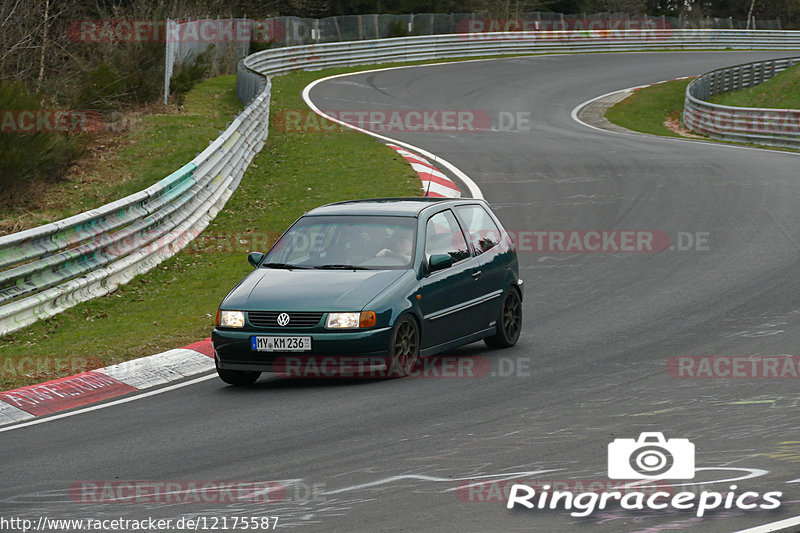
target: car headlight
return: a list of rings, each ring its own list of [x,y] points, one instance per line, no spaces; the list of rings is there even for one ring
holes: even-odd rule
[[[244,328],[244,313],[240,311],[218,310],[217,319],[217,325],[219,326],[233,328]]]
[[[374,311],[365,311],[361,312],[335,312],[329,313],[326,322],[326,328],[335,329],[360,328],[365,328],[374,326],[376,322],[376,316]]]

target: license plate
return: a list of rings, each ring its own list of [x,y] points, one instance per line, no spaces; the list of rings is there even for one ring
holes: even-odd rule
[[[311,351],[311,336],[251,336],[251,347],[253,351],[261,351],[270,352],[274,351],[287,352]]]

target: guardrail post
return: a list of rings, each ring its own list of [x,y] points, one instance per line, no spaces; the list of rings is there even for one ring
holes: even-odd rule
[[[164,105],[168,105],[168,97],[170,89],[170,81],[173,70],[174,62],[174,43],[171,43],[170,34],[170,18],[167,18],[165,24],[165,63],[164,86]]]

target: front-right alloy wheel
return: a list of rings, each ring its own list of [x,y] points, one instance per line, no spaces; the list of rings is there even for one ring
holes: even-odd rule
[[[497,330],[495,335],[483,339],[487,346],[494,348],[507,348],[515,345],[521,333],[522,321],[522,304],[518,291],[511,286],[505,293],[503,297],[499,315],[496,325]]]

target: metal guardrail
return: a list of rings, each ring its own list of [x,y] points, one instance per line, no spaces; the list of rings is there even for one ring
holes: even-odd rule
[[[617,30],[474,33],[397,38],[298,46],[266,50],[249,56],[243,60],[243,68],[249,71],[245,76],[280,74],[296,70],[390,62],[411,61],[457,57],[471,57],[509,54],[667,50],[707,50],[800,49],[800,31],[730,30],[647,29],[643,30]],[[240,97],[244,103],[257,94],[256,90],[240,86]]]
[[[106,294],[175,254],[203,230],[223,206],[236,188],[254,155],[261,150],[267,134],[270,94],[268,83],[261,94],[234,120],[226,131],[188,164],[147,189],[93,210],[56,222],[6,236],[0,237],[0,335],[60,312],[80,302]]]
[[[0,238],[0,335],[62,311],[82,301],[103,295],[176,253],[202,231],[236,188],[252,158],[261,148],[267,135],[270,94],[269,76],[297,70],[391,62],[512,54],[690,49],[696,50],[741,49],[800,49],[800,31],[654,29],[650,30],[623,30],[480,33],[424,36],[300,46],[262,51],[246,58],[240,63],[236,93],[247,107],[224,133],[190,163],[148,189],[80,215]]]
[[[720,140],[750,143],[782,147],[800,148],[800,110],[734,107],[712,103],[707,100],[712,96],[744,89],[766,81],[778,73],[800,62],[800,57],[756,62],[719,69],[703,74],[694,80],[687,86],[684,105],[683,120],[687,127],[693,131]]]

